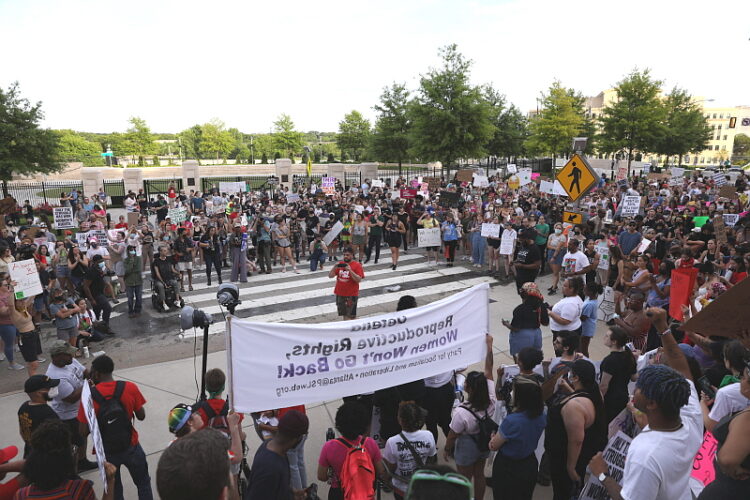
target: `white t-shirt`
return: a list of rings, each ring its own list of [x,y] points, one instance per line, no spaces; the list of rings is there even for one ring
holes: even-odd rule
[[[58,395],[50,401],[50,406],[55,412],[61,420],[69,420],[77,417],[79,406],[79,400],[72,403],[64,402],[62,398],[66,398],[82,386],[84,382],[83,375],[85,367],[74,358],[71,364],[63,367],[58,367],[51,363],[46,371],[46,375],[52,379],[59,379],[60,383],[58,387]]]
[[[563,272],[570,274],[570,273],[579,272],[589,266],[589,259],[584,253],[579,250],[574,253],[567,251],[563,258],[562,265]]]
[[[629,448],[625,465],[621,497],[626,500],[691,500],[692,496],[689,483],[694,458],[702,443],[703,435],[703,425],[702,414],[697,393],[691,382],[689,402],[680,411],[683,426],[675,432],[652,431],[648,425],[633,440]]]
[[[580,317],[582,313],[583,302],[579,296],[576,295],[571,297],[566,297],[562,299],[553,306],[552,311],[563,318],[572,321],[568,325],[563,325],[553,320],[551,316],[549,319],[550,325],[550,329],[556,331],[568,331],[578,329],[581,325]]]
[[[424,381],[425,387],[436,388],[441,387],[450,382],[455,371],[451,370],[434,376],[425,378]]]
[[[109,257],[109,253],[106,247],[100,245],[95,249],[91,247],[86,251],[86,255],[87,259],[91,260],[95,255],[100,255],[104,258]]]
[[[397,434],[389,438],[386,443],[383,452],[383,458],[396,466],[393,478],[393,486],[404,493],[408,488],[408,482],[401,481],[401,477],[409,479],[419,467],[415,459],[413,454],[405,444],[401,436]],[[427,462],[428,457],[436,456],[437,452],[436,445],[432,433],[427,430],[420,430],[413,432],[405,432],[403,433],[421,458],[423,465]]]
[[[714,404],[709,414],[709,418],[717,423],[726,416],[747,408],[750,406],[750,400],[742,395],[740,391],[740,383],[733,383],[724,387],[720,388],[717,392]]]

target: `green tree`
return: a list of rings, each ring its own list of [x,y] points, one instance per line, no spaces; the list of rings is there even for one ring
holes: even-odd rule
[[[275,148],[280,151],[284,152],[289,158],[293,160],[295,154],[301,151],[302,147],[302,134],[295,130],[295,126],[290,116],[282,113],[274,123],[274,132],[273,136]]]
[[[224,123],[216,118],[201,126],[200,151],[209,157],[218,159],[227,155],[231,152],[236,140],[225,128]]]
[[[335,158],[333,153],[331,152],[329,152],[327,156],[327,162],[329,163],[333,163],[335,162]]]
[[[78,161],[83,162],[84,166],[97,166],[104,165],[105,161],[101,155],[103,149],[99,143],[89,141],[77,133],[71,130],[56,130],[55,133],[57,135],[59,148],[59,156],[64,161]]]
[[[250,149],[246,145],[242,144],[238,147],[237,147],[235,152],[234,157],[238,164],[245,161],[249,162],[250,156]]]
[[[603,109],[600,119],[602,132],[601,141],[603,150],[612,152],[617,151],[623,151],[627,153],[628,161],[628,175],[630,175],[630,167],[635,151],[643,153],[653,151],[664,131],[662,126],[664,109],[659,97],[662,81],[652,79],[649,70],[640,71],[634,70],[616,85],[617,100]]]
[[[141,156],[153,154],[157,151],[157,147],[154,141],[154,137],[149,128],[144,120],[138,117],[132,117],[128,120],[131,125],[126,131],[123,142],[120,147],[124,150],[119,153],[131,156]]]
[[[485,148],[495,130],[490,115],[490,110],[479,87],[472,86],[469,81],[471,61],[465,59],[458,51],[457,45],[453,44],[439,50],[443,60],[442,68],[431,68],[426,75],[421,76],[416,98],[411,102],[410,113],[412,120],[411,136],[413,149],[417,156],[425,160],[440,160],[449,167],[459,159],[478,158],[485,156]]]
[[[490,109],[490,116],[495,130],[486,147],[487,151],[492,155],[509,159],[523,154],[525,141],[527,136],[527,122],[520,110],[513,105],[506,107],[506,97],[490,86],[484,86],[484,93],[485,99]]]
[[[742,133],[735,135],[733,147],[733,155],[732,159],[735,165],[742,165],[745,163],[750,162],[750,137],[747,135]]]
[[[555,81],[549,89],[547,94],[542,93],[540,110],[529,122],[528,127],[529,135],[524,146],[533,154],[548,154],[554,156],[563,156],[570,152],[573,138],[580,135],[584,127],[585,119],[582,107],[582,97],[572,89],[563,87],[559,81]]]
[[[58,172],[63,167],[59,154],[58,136],[51,130],[40,128],[39,123],[43,117],[40,101],[32,105],[26,98],[21,97],[18,82],[11,84],[7,90],[0,89],[0,178],[3,184],[3,194],[7,196],[7,181],[12,179],[13,174],[31,175],[37,173],[48,174]]]
[[[321,152],[319,148],[315,148],[313,152],[313,162],[316,163],[320,163],[321,161]]]
[[[677,164],[681,165],[683,156],[690,152],[699,152],[707,148],[711,135],[711,130],[707,123],[701,107],[687,91],[676,87],[662,100],[663,114],[662,131],[657,138],[653,147],[655,153],[666,156],[666,162],[668,166],[670,157],[677,156]]]
[[[344,121],[339,122],[339,133],[337,137],[337,144],[339,148],[350,152],[352,157],[355,161],[359,161],[363,151],[368,147],[371,133],[371,129],[369,121],[363,117],[360,112],[354,110],[344,116]]]
[[[185,158],[199,159],[203,158],[201,149],[202,133],[202,127],[196,124],[192,127],[183,131],[178,134],[178,138],[181,144],[182,152]]]
[[[408,153],[410,146],[410,122],[408,113],[409,107],[409,93],[404,84],[395,83],[390,87],[385,87],[380,97],[380,103],[373,107],[379,114],[374,127],[371,144],[372,150],[376,159],[397,162],[400,169],[404,160],[408,158]]]
[[[268,164],[268,158],[267,153],[263,152],[262,154],[261,161],[262,164]]]

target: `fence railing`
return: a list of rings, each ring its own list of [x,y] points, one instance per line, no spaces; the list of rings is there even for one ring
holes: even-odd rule
[[[13,181],[7,183],[7,191],[21,206],[27,200],[35,207],[39,205],[46,204],[55,206],[60,204],[60,197],[61,193],[68,195],[75,190],[83,192],[83,185],[82,181],[70,180],[72,181]]]

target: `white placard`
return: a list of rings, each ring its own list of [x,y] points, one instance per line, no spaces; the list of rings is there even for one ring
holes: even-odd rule
[[[622,206],[622,210],[621,212],[622,216],[634,216],[638,215],[639,210],[640,206],[641,197],[635,195],[623,196]]]
[[[245,182],[219,182],[219,189],[221,193],[234,194],[246,191],[247,186]]]
[[[336,177],[323,177],[321,184],[322,191],[327,195],[331,195],[335,194],[335,187]]]
[[[421,307],[348,321],[329,323],[260,323],[232,317],[227,322],[230,395],[234,411],[245,413],[267,409],[314,403],[377,390],[432,376],[479,362],[486,356],[485,334],[489,331],[489,284],[482,284]]]
[[[168,216],[173,224],[178,224],[185,221],[187,217],[187,208],[169,208],[167,217]]]
[[[484,175],[474,174],[473,185],[474,187],[478,187],[482,188],[489,187],[489,182],[488,177]]]
[[[361,205],[354,205],[354,211],[360,214],[363,214],[365,209],[365,207]]]
[[[68,229],[77,227],[73,214],[73,210],[72,207],[54,207],[53,210],[53,214],[55,226],[58,229]]]
[[[481,227],[481,237],[491,237],[498,238],[500,234],[500,230],[501,226],[500,224],[487,223],[483,223]]]
[[[299,194],[294,193],[290,193],[286,195],[286,198],[287,204],[291,204],[297,202],[299,202],[301,198],[300,198]]]
[[[517,170],[516,164],[507,164],[506,168],[508,173],[514,174],[518,171]]]
[[[567,197],[567,193],[560,182],[556,179],[554,182],[554,194],[557,195]]]
[[[502,255],[513,255],[514,247],[517,236],[517,232],[511,229],[507,229],[503,231],[501,238],[501,242],[499,252]]]
[[[378,179],[373,179],[371,182],[371,187],[374,188],[382,188],[384,185],[383,181]]]
[[[597,268],[604,270],[609,270],[610,262],[610,255],[609,246],[605,243],[600,243],[596,245],[595,250],[598,254],[600,258]]]
[[[99,245],[103,247],[108,247],[109,243],[109,239],[107,237],[107,230],[90,230],[88,233],[88,239],[96,238]]]
[[[518,175],[520,186],[524,186],[531,183],[532,182],[531,173],[532,175],[532,170],[528,168],[524,168],[519,170],[517,175]]]
[[[337,221],[325,235],[322,240],[328,247],[331,243],[338,235],[343,229],[343,225],[341,221]]]
[[[92,399],[90,388],[88,383],[84,382],[82,388],[81,401],[84,412],[92,439],[92,443],[94,447],[101,480],[104,485],[104,491],[107,492],[107,487],[106,474],[104,465],[106,460],[103,443]]]
[[[717,187],[721,187],[727,184],[727,180],[725,174],[721,172],[716,172],[713,176],[714,185]]]
[[[77,233],[76,234],[76,239],[79,249],[80,247],[81,252],[85,252],[88,248],[88,232],[79,232]]]
[[[652,241],[648,239],[644,238],[643,238],[637,250],[637,253],[642,253],[648,249],[648,248],[652,243]]]
[[[627,455],[632,439],[620,430],[609,441],[602,454],[609,470],[607,475],[621,485],[623,480],[624,470]],[[605,487],[593,474],[589,474],[586,482],[579,496],[579,500],[599,500],[605,498],[610,498]]]
[[[731,227],[735,226],[739,219],[739,214],[723,214],[723,220],[725,225]]]
[[[311,194],[315,194],[317,191],[317,185],[313,183],[311,183],[310,186],[310,192]]]
[[[14,296],[16,300],[21,300],[38,295],[43,293],[43,289],[36,266],[35,259],[29,259],[27,260],[11,262],[8,265],[9,273],[12,281],[17,282],[14,286]]]
[[[418,247],[439,247],[441,244],[441,233],[440,228],[436,227],[434,228],[421,228],[417,230],[418,242]]]
[[[671,177],[674,178],[679,178],[681,183],[684,175],[685,169],[680,167],[673,167],[670,169]]]
[[[553,182],[546,180],[542,180],[541,179],[539,188],[540,192],[552,195],[555,194],[555,185]]]

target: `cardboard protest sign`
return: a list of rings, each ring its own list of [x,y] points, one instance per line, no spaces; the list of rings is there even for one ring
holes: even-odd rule
[[[459,170],[456,174],[456,179],[460,182],[465,182],[470,183],[473,181],[474,171],[471,169],[461,169],[463,170]]]
[[[719,216],[716,216],[713,221],[714,230],[716,238],[717,244],[723,245],[728,242],[727,237],[726,228],[723,217]]]
[[[76,233],[76,239],[78,246],[82,252],[85,252],[88,248],[88,232],[80,232]]]
[[[491,237],[498,238],[500,233],[500,224],[483,223],[481,227],[481,237]]]
[[[53,214],[55,226],[58,229],[68,229],[76,227],[72,207],[53,207]]]
[[[440,191],[439,196],[439,205],[443,207],[456,208],[458,207],[459,198],[459,194],[455,192],[444,191]]]
[[[490,186],[489,185],[489,181],[487,176],[483,175],[475,175],[473,181],[473,183],[474,187],[478,187],[482,188]]]
[[[638,215],[639,209],[640,209],[641,197],[636,195],[623,196],[622,207],[622,216],[634,217],[634,216]]]
[[[437,228],[419,229],[417,230],[418,242],[417,246],[421,248],[426,247],[439,247],[441,244],[441,233],[440,228],[436,227]]]
[[[746,306],[750,303],[750,279],[744,279],[721,295],[712,302],[704,307],[700,312],[691,318],[682,326],[685,331],[693,331],[705,336],[714,335],[731,338],[738,337],[743,331],[747,330],[750,323],[750,308]],[[670,303],[670,315],[672,315],[672,307]],[[674,277],[671,288],[674,289]]]
[[[719,197],[721,197],[731,199],[735,199],[737,198],[737,194],[736,189],[734,186],[728,185],[723,185],[719,191]]]
[[[440,190],[441,184],[441,179],[437,177],[425,177],[422,181],[427,183],[429,187],[429,191],[433,192],[437,192]]]
[[[652,242],[652,241],[644,237],[638,247],[637,252],[639,254],[644,252],[651,246]]]
[[[670,299],[669,315],[679,321],[683,321],[683,314],[681,308],[682,305],[688,305],[690,295],[691,295],[698,272],[698,268],[683,269],[679,268],[673,270],[671,274]]]
[[[717,452],[718,442],[710,431],[705,431],[703,441],[701,447],[695,457],[692,468],[691,477],[695,478],[700,481],[703,485],[707,485],[715,480],[715,471],[714,460]]]
[[[602,454],[609,470],[608,476],[615,480],[618,484],[622,484],[626,459],[627,455],[632,439],[623,432],[618,432],[614,437],[610,439]],[[579,500],[599,500],[603,498],[609,498],[606,487],[592,474],[590,474],[579,496]]]
[[[627,179],[627,175],[628,171],[627,165],[623,165],[618,167],[616,175],[616,180],[620,181],[625,180]]]
[[[39,273],[36,267],[36,261],[33,259],[10,262],[8,267],[11,280],[17,282],[14,286],[14,296],[16,300],[20,300],[35,296],[43,293],[43,288],[39,277]]]
[[[128,212],[127,215],[127,223],[129,227],[132,226],[138,226],[140,214],[137,212]]]

